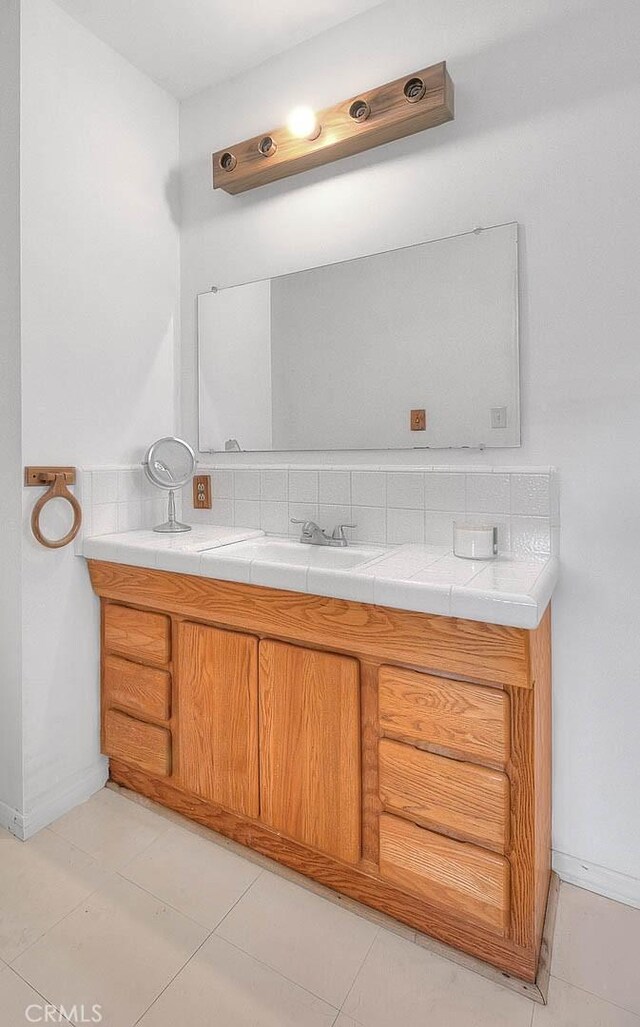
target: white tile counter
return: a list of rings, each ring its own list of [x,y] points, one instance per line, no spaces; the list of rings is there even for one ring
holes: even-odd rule
[[[192,574],[201,573],[195,569],[203,551],[225,546],[263,535],[261,530],[234,528],[210,525],[195,525],[191,531],[172,534],[159,533],[149,529],[128,531],[85,538],[82,544],[82,555],[86,558]]]
[[[538,626],[558,579],[559,567],[557,557],[543,556],[525,559],[504,555],[488,562],[457,559],[447,547],[413,543],[386,548],[372,558],[368,546],[365,560],[351,570],[321,567],[323,547],[301,545],[294,564],[260,558],[259,547],[252,546],[245,552],[234,544],[265,535],[258,530],[199,525],[187,534],[168,536],[145,530],[119,533],[84,539],[83,554],[86,558],[340,598],[402,609],[525,628]],[[358,545],[348,549],[357,552]]]

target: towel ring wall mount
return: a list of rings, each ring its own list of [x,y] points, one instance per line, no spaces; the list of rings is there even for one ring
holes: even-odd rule
[[[32,532],[37,541],[46,548],[55,549],[64,547],[75,539],[80,529],[82,522],[82,511],[79,501],[68,489],[68,485],[76,484],[76,467],[25,467],[25,486],[48,487],[47,491],[43,493],[34,505],[31,516],[31,526]],[[57,498],[65,499],[71,506],[73,510],[73,523],[66,535],[59,539],[49,539],[43,533],[40,526],[40,516],[45,505],[51,500]]]

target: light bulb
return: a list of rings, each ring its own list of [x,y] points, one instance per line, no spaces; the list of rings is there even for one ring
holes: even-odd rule
[[[297,138],[316,139],[321,131],[314,110],[307,106],[298,106],[292,110],[287,120],[287,127],[291,134]]]

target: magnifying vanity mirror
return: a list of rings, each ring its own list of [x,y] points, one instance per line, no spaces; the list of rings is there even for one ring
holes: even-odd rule
[[[160,533],[174,533],[191,531],[191,526],[177,521],[175,505],[175,491],[183,487],[190,479],[194,471],[196,462],[194,451],[188,443],[176,437],[164,437],[153,443],[147,451],[143,464],[146,475],[154,485],[168,492],[168,510],[167,521],[157,526],[153,530]]]
[[[198,297],[200,451],[284,451],[514,447],[520,445],[518,334],[518,225],[512,223],[206,293]]]

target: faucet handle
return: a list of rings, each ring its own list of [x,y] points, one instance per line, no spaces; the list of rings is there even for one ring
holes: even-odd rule
[[[290,522],[293,524],[297,524],[302,525],[301,534],[302,537],[311,537],[314,530],[317,527],[313,521],[306,519],[302,519],[290,518]]]
[[[343,523],[337,525],[334,529],[332,533],[332,539],[346,542],[347,540],[343,530],[346,528],[356,528],[358,524],[352,523]]]

